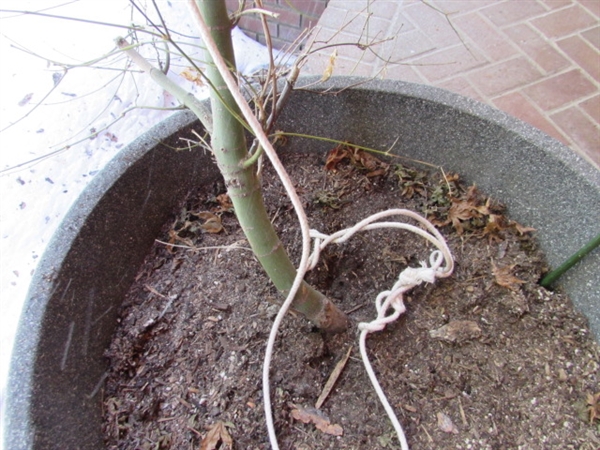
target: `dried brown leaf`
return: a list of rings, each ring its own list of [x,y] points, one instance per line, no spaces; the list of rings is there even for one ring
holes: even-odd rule
[[[218,421],[209,429],[200,446],[200,450],[231,450],[233,447],[233,441],[225,425],[222,421]]]
[[[510,221],[510,225],[514,226],[514,227],[520,235],[522,235],[526,233],[536,231],[536,229],[531,227],[527,227],[520,224],[514,221]]]
[[[435,330],[431,330],[429,333],[431,338],[440,339],[449,342],[462,342],[473,339],[479,338],[481,335],[481,330],[476,322],[467,320],[455,320]]]
[[[199,218],[205,221],[201,226],[204,231],[215,234],[219,233],[224,230],[220,217],[212,213],[208,212],[201,212],[196,214]]]
[[[337,166],[340,162],[349,157],[349,150],[347,146],[340,145],[331,150],[328,155],[326,160],[325,167],[326,170],[333,171],[337,169]]]
[[[495,278],[495,282],[499,285],[515,291],[517,290],[519,285],[526,282],[512,275],[512,271],[515,265],[500,267],[496,266],[494,262],[492,262],[492,271]]]
[[[180,243],[187,246],[192,247],[194,246],[193,242],[189,239],[180,237],[177,230],[171,229],[168,233],[169,236],[168,243],[174,245]],[[173,253],[173,249],[172,245],[168,245],[170,246],[167,246],[167,250],[171,253]]]
[[[489,221],[499,220],[501,216],[493,214],[499,207],[493,205],[489,198],[484,201],[475,186],[470,186],[465,194],[458,197],[450,197],[452,203],[447,213],[446,219],[442,221],[438,220],[434,220],[435,224],[443,226],[451,223],[459,235],[464,232],[464,224],[468,222],[470,227],[480,228],[485,227],[484,234],[493,233],[497,232],[501,225],[497,223],[489,225]]]
[[[597,420],[600,421],[600,392],[594,394],[586,394],[586,404],[589,416],[589,423],[592,424]]]
[[[332,76],[335,64],[337,58],[338,52],[337,47],[332,53],[329,58],[328,64],[327,65],[322,76],[321,81],[326,81]]]
[[[343,431],[342,427],[336,424],[331,424],[329,420],[322,411],[310,407],[308,408],[296,407],[290,412],[293,418],[304,423],[313,423],[317,429],[327,434],[338,436],[343,436]]]
[[[448,213],[448,219],[456,230],[459,235],[463,233],[464,229],[462,223],[481,216],[483,214],[489,213],[486,205],[481,206],[477,205],[477,192],[475,186],[470,186],[465,196],[457,199],[452,199],[452,205]]]
[[[347,160],[357,169],[367,172],[366,176],[371,177],[380,176],[385,174],[389,168],[389,164],[381,160],[375,156],[365,151],[347,144],[341,144],[330,151],[327,157],[325,167],[326,170],[336,170],[339,163],[345,160]]]
[[[201,74],[195,69],[190,67],[186,67],[180,74],[182,77],[191,82],[201,87],[204,83]]]
[[[227,212],[233,209],[233,205],[229,196],[226,192],[217,196],[216,199],[219,204],[218,212]]]
[[[490,242],[494,241],[499,242],[503,240],[500,233],[507,228],[509,224],[504,216],[495,214],[489,214],[488,221],[484,229],[483,234],[484,236],[488,236]]]

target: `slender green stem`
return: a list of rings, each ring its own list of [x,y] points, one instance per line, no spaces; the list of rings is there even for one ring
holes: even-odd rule
[[[599,234],[557,268],[546,275],[540,283],[540,285],[547,288],[561,276],[576,264],[588,254],[600,245],[600,232]]]
[[[319,136],[310,135],[299,133],[286,132],[278,131],[270,136],[279,136],[298,137],[308,139],[312,139],[341,145],[342,144],[346,144],[358,149],[371,153],[373,153],[388,157],[409,160],[413,162],[438,169],[441,167],[439,166],[419,160],[398,155],[391,152],[393,145],[389,149],[385,151],[363,146],[354,144],[347,141],[345,141]]]
[[[176,84],[170,79],[159,69],[152,65],[143,57],[123,38],[119,37],[115,41],[118,47],[126,53],[131,58],[133,62],[145,72],[159,85],[174,96],[183,104],[191,110],[200,120],[207,131],[212,132],[212,117],[210,109],[207,104],[200,101],[191,93],[182,88]]]
[[[255,164],[263,153],[263,149],[261,145],[259,144],[258,143],[256,149],[253,154],[243,162],[243,168],[249,168]]]

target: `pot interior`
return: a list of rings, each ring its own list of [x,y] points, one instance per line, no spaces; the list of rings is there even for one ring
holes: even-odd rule
[[[150,246],[175,206],[191,188],[214,183],[220,178],[210,155],[199,148],[177,151],[172,148],[185,146],[179,137],[194,139],[191,130],[203,131],[191,113],[177,114],[128,146],[94,179],[67,216],[40,263],[23,312],[13,356],[9,385],[7,448],[102,448],[102,386],[107,368],[104,354],[115,328],[118,308]],[[357,85],[358,79],[339,78],[319,87],[319,92],[295,91],[276,125],[278,130],[352,142],[442,167],[448,172],[456,172],[508,206],[511,218],[534,228],[551,265],[556,267],[598,233],[600,218],[600,173],[577,157],[569,149],[534,128],[482,104],[436,88],[400,82],[374,81]],[[600,252],[593,253],[560,282],[580,310],[587,315],[597,337],[600,333]],[[333,143],[290,136],[284,151],[312,148],[315,153],[331,150]],[[316,80],[307,78],[299,83],[308,85]]]

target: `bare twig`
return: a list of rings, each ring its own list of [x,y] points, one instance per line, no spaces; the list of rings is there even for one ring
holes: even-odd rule
[[[337,364],[332,372],[329,377],[320,395],[316,402],[315,407],[316,409],[320,409],[323,404],[331,392],[334,386],[341,374],[346,365],[351,353],[353,346],[350,346],[347,352]]]

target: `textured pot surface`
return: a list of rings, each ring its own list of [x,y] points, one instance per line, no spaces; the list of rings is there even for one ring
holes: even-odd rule
[[[69,213],[41,261],[31,287],[20,324],[9,379],[6,449],[36,448],[103,449],[101,430],[101,401],[99,393],[107,366],[103,356],[115,327],[117,310],[151,244],[176,204],[191,187],[215,183],[219,176],[210,156],[199,149],[173,152],[178,136],[189,136],[190,125],[200,130],[190,113],[180,113],[158,126],[123,150],[91,183]],[[552,266],[560,264],[600,231],[600,173],[563,145],[531,127],[496,110],[460,96],[433,87],[390,81],[374,81],[341,90],[360,81],[352,78],[338,78],[318,87],[320,91],[329,88],[328,93],[296,91],[276,125],[279,130],[344,140],[379,149],[393,148],[394,153],[441,166],[447,171],[456,172],[508,206],[511,218],[537,229],[538,238]],[[600,252],[595,251],[559,281],[578,307],[589,319],[597,338],[600,334]],[[329,150],[333,144],[299,138],[289,138],[288,150],[313,148],[316,153]],[[316,79],[304,79],[300,84],[309,84]]]

